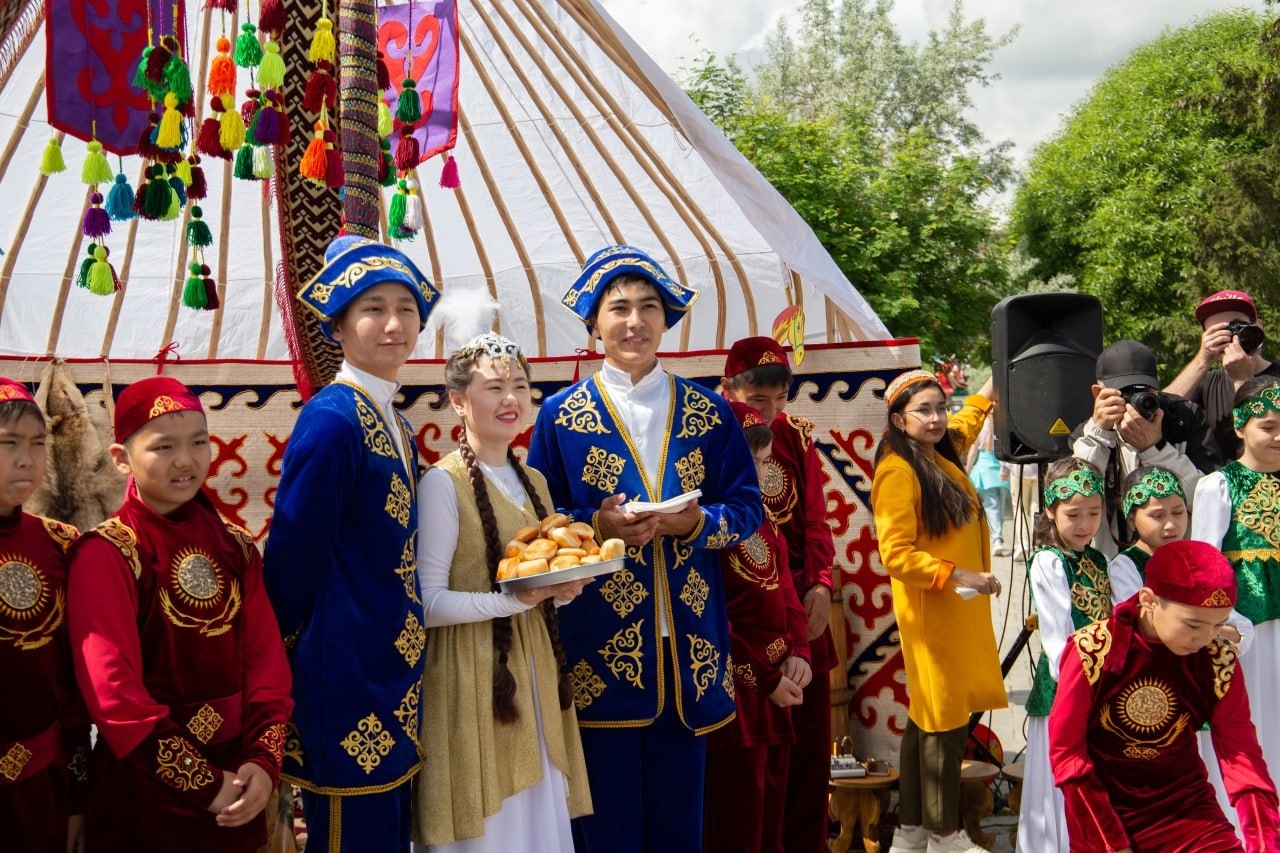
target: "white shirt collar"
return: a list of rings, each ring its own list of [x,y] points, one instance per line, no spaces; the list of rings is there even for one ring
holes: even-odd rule
[[[655,360],[654,367],[637,382],[633,383],[629,372],[613,367],[606,361],[600,364],[600,376],[603,383],[611,390],[629,394],[636,394],[651,390],[655,386],[666,383],[666,375],[659,361]]]
[[[342,379],[355,383],[368,392],[380,409],[384,411],[388,410],[395,395],[401,387],[400,383],[383,379],[353,366],[348,361],[344,360],[335,378]]]

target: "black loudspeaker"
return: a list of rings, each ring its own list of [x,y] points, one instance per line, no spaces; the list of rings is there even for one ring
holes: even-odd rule
[[[992,311],[993,376],[1000,403],[995,412],[996,455],[1003,461],[1021,463],[1048,461],[1071,453],[1068,438],[1071,430],[1091,416],[1093,405],[1091,387],[1096,378],[1096,361],[1102,349],[1103,327],[1102,306],[1096,297],[1081,293],[1052,292],[1023,294],[1004,298]]]

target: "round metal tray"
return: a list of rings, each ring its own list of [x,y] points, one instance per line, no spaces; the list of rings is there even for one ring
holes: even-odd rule
[[[499,582],[499,588],[505,592],[518,592],[611,573],[624,567],[625,557],[618,558],[567,568],[521,578],[515,578]]]

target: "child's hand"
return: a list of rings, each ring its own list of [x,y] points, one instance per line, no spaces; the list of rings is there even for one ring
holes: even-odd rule
[[[1220,627],[1218,631],[1218,638],[1228,641],[1234,645],[1238,645],[1241,640],[1241,635],[1238,629],[1231,625],[1227,624]]]
[[[272,785],[269,774],[258,764],[251,762],[245,762],[231,781],[239,799],[221,810],[216,819],[219,826],[228,827],[242,826],[252,820],[265,808],[272,790]]]
[[[812,671],[809,663],[803,659],[795,656],[789,656],[782,661],[779,668],[785,678],[790,680],[803,690],[812,680]]]
[[[67,853],[85,853],[85,838],[84,834],[85,822],[85,815],[73,815],[68,818],[67,847]]]
[[[240,791],[233,783],[235,776],[231,771],[224,770],[222,783],[219,793],[206,810],[215,814],[219,814],[225,809],[237,801],[240,795]]]
[[[784,675],[776,688],[769,696],[770,700],[780,707],[785,707],[799,705],[803,703],[803,693],[800,687],[793,681]]]
[[[819,583],[810,588],[805,594],[803,604],[808,617],[806,631],[806,640],[812,641],[818,638],[827,628],[829,623],[831,603],[831,590],[823,584]]]

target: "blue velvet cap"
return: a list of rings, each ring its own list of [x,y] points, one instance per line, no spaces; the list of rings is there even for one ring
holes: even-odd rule
[[[562,304],[587,324],[609,282],[615,278],[625,275],[639,276],[655,285],[664,304],[666,324],[668,330],[677,324],[700,295],[699,291],[686,288],[672,279],[655,260],[642,250],[628,245],[615,245],[596,252],[587,260],[581,273],[562,298]]]
[[[332,240],[327,249],[324,268],[299,291],[297,299],[319,316],[324,334],[332,340],[331,320],[362,293],[377,285],[385,283],[400,283],[412,292],[418,304],[420,328],[424,326],[439,297],[437,289],[407,256],[395,248],[354,235],[343,235]]]

